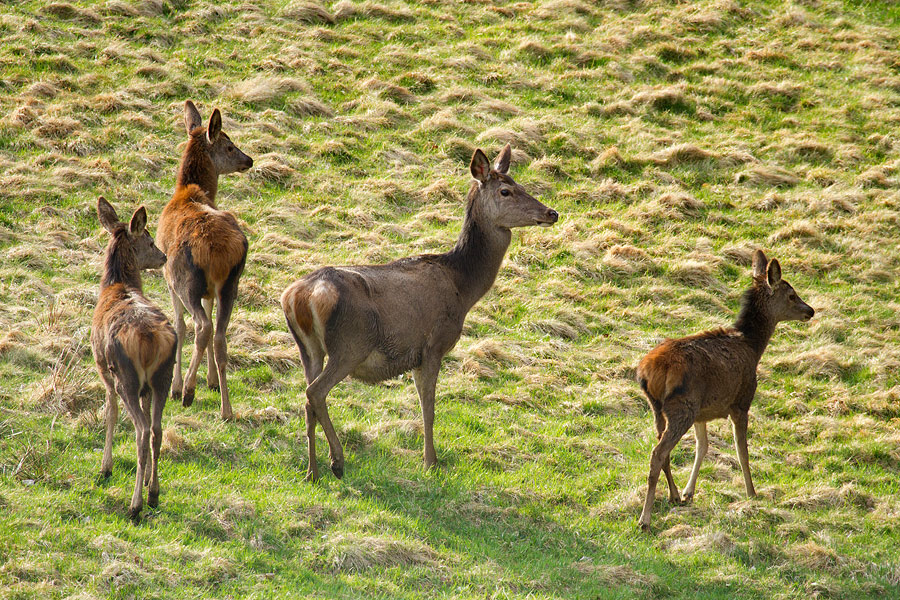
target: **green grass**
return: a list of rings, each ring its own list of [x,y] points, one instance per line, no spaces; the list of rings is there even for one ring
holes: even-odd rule
[[[880,598],[900,596],[900,347],[897,327],[900,206],[900,9],[889,1],[747,1],[365,2],[114,0],[5,3],[0,11],[0,562],[0,598]],[[218,421],[218,395],[201,386],[190,410],[173,401],[165,410],[160,505],[134,526],[126,515],[136,469],[132,425],[124,416],[116,436],[113,477],[97,483],[103,440],[103,389],[93,368],[88,337],[105,237],[95,216],[96,197],[103,193],[123,214],[144,203],[154,224],[173,189],[187,97],[207,116],[215,105],[223,110],[226,131],[257,164],[248,174],[221,178],[218,203],[238,216],[250,238],[250,253],[229,335],[234,423]],[[409,375],[376,387],[344,381],[329,396],[329,408],[346,452],[346,476],[338,482],[327,470],[327,446],[319,433],[321,482],[305,484],[304,377],[276,300],[289,282],[321,265],[376,262],[449,248],[459,231],[473,148],[495,153],[509,140],[514,148],[513,177],[562,216],[555,228],[518,230],[495,287],[471,312],[459,345],[445,360],[437,391],[436,443],[440,468],[422,471],[421,412]],[[749,256],[757,246],[782,262],[785,277],[818,312],[812,323],[781,324],[762,360],[750,427],[750,460],[759,498],[747,500],[726,421],[710,425],[710,448],[693,505],[671,507],[660,490],[650,536],[636,529],[654,436],[651,417],[632,375],[638,359],[661,339],[730,323],[749,278]],[[676,479],[683,487],[694,458],[690,433],[672,456]],[[169,297],[159,272],[145,274],[146,294],[170,314]]]

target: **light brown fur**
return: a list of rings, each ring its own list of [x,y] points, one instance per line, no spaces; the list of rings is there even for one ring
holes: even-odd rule
[[[201,126],[201,116],[191,101],[185,102],[185,125],[189,137],[179,168],[175,192],[161,215],[158,236],[160,246],[168,257],[165,274],[173,304],[178,344],[173,396],[182,396],[183,406],[190,406],[194,400],[197,371],[204,352],[208,354],[207,382],[210,388],[221,390],[221,417],[226,420],[232,417],[226,376],[227,356],[226,332],[247,256],[248,242],[233,214],[216,208],[215,198],[220,174],[246,170],[252,166],[252,160],[238,149],[221,129],[221,116],[218,109],[214,110],[207,129]],[[195,350],[184,381],[181,375],[181,349],[185,335],[183,313],[186,308],[195,322]],[[215,326],[212,321],[213,306],[218,303]]]
[[[143,504],[142,487],[149,484],[148,503],[156,507],[159,492],[158,465],[162,433],[161,422],[162,412],[170,388],[175,357],[176,333],[161,311],[143,296],[140,269],[162,266],[166,257],[155,245],[146,228],[146,213],[142,207],[136,211],[129,227],[119,222],[113,208],[102,197],[98,202],[98,212],[102,224],[112,235],[106,254],[100,293],[93,317],[91,335],[92,348],[98,371],[106,388],[106,438],[101,468],[104,477],[109,477],[112,469],[112,440],[118,416],[117,396],[121,397],[135,426],[138,462],[135,488],[129,511],[132,518],[138,519]]]

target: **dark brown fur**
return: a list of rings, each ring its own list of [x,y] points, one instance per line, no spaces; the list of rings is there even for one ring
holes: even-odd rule
[[[215,200],[219,174],[248,169],[253,161],[240,151],[221,129],[221,116],[216,108],[207,129],[200,126],[200,114],[189,100],[185,106],[185,122],[189,137],[179,166],[175,194],[162,212],[158,234],[159,245],[168,257],[165,274],[175,310],[178,345],[173,396],[182,396],[184,406],[190,406],[194,399],[197,373],[204,351],[208,352],[208,383],[211,388],[221,388],[221,415],[224,420],[232,417],[226,377],[227,353],[226,332],[237,293],[238,281],[245,265],[248,247],[247,239],[233,214],[216,208]],[[184,382],[181,375],[181,346],[184,340],[185,329],[183,314],[185,307],[195,321],[195,350]],[[213,304],[218,302],[215,328],[212,323]]]
[[[812,318],[814,311],[797,296],[790,284],[782,280],[780,266],[775,259],[770,264],[760,250],[754,258],[754,284],[744,295],[741,310],[733,327],[717,329],[677,339],[668,339],[649,352],[638,365],[637,378],[647,397],[655,418],[658,442],[652,453],[647,495],[640,521],[642,528],[648,528],[656,484],[661,468],[666,475],[670,501],[677,502],[681,500],[670,469],[669,454],[687,430],[694,424],[697,439],[697,453],[691,476],[685,491],[685,500],[693,496],[700,464],[707,450],[706,421],[729,416],[733,421],[736,447],[748,495],[755,495],[748,464],[746,438],[748,412],[756,389],[756,374],[758,363],[778,321]]]

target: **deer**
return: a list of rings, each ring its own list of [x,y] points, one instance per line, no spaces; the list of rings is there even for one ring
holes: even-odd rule
[[[468,194],[462,230],[454,247],[447,253],[412,256],[381,265],[323,267],[288,285],[280,299],[290,333],[298,346],[307,384],[305,410],[308,459],[307,482],[319,479],[315,448],[315,429],[320,423],[327,439],[333,475],[341,479],[344,472],[343,451],[327,410],[326,397],[334,386],[348,376],[372,384],[411,370],[424,419],[424,468],[429,469],[437,463],[433,440],[435,390],[442,359],[458,342],[466,315],[493,285],[511,240],[511,228],[530,226],[552,226],[560,215],[537,200],[508,175],[511,157],[511,148],[507,144],[492,165],[482,150],[475,150],[469,167],[474,180]]]
[[[174,194],[162,212],[157,237],[159,245],[168,258],[164,272],[174,309],[178,348],[172,394],[173,398],[181,397],[184,408],[191,406],[195,396],[197,372],[204,353],[208,354],[207,384],[210,389],[221,391],[220,415],[224,421],[233,418],[226,379],[227,355],[226,333],[236,298],[239,280],[244,270],[248,248],[247,239],[233,214],[218,209],[215,202],[219,175],[247,171],[253,164],[253,160],[239,149],[222,129],[222,117],[218,108],[214,109],[206,129],[202,125],[202,119],[195,105],[189,99],[184,105],[184,117],[188,138],[179,166]],[[186,377],[182,379],[182,350],[185,334],[184,312],[186,308],[195,323],[195,350],[190,362]],[[217,303],[215,326],[212,321],[214,303]]]
[[[708,450],[707,421],[729,417],[733,426],[734,442],[748,497],[756,495],[749,468],[747,440],[748,414],[757,386],[757,367],[777,324],[783,321],[809,321],[815,314],[814,309],[803,301],[792,286],[783,277],[778,259],[768,260],[762,250],[757,250],[752,257],[752,285],[744,292],[739,313],[732,327],[716,329],[677,339],[667,339],[648,353],[640,362],[636,371],[637,379],[653,412],[658,442],[651,453],[647,492],[639,523],[642,530],[648,530],[660,469],[665,473],[670,503],[689,502],[694,497],[700,466]],[[696,440],[695,460],[683,497],[679,495],[670,467],[670,452],[693,424]]]
[[[148,506],[157,507],[159,494],[158,465],[162,435],[161,419],[171,384],[175,359],[176,333],[166,317],[143,293],[141,270],[161,267],[166,261],[166,256],[155,244],[147,228],[147,214],[143,205],[134,212],[129,224],[120,222],[114,208],[105,198],[99,197],[97,208],[100,224],[112,236],[106,249],[99,295],[92,322],[91,343],[97,369],[106,390],[106,435],[101,468],[101,479],[108,479],[112,472],[112,441],[118,418],[117,394],[121,398],[135,428],[137,459],[136,483],[128,514],[135,521],[139,520],[143,504],[143,486],[148,485]],[[149,447],[153,452],[148,466]]]

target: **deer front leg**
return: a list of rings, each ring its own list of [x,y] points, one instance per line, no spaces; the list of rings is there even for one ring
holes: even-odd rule
[[[690,477],[687,485],[684,491],[683,498],[685,502],[691,501],[694,494],[701,464],[707,453],[708,449],[708,440],[706,423],[696,422],[694,426],[696,441],[696,446],[695,459]]]
[[[748,417],[748,413],[742,411],[732,415],[733,428],[736,451],[738,456],[744,480],[747,493],[749,497],[755,497],[756,493],[752,482],[749,465],[747,439]]]
[[[106,409],[105,413],[106,425],[106,431],[105,442],[101,467],[101,479],[107,479],[111,476],[112,470],[112,451],[113,439],[118,419],[118,402],[113,379],[111,373],[107,372],[101,371],[101,375],[106,391]]]
[[[177,399],[181,397],[183,384],[182,375],[182,349],[185,337],[186,329],[184,319],[184,306],[181,300],[170,284],[169,288],[174,310],[174,322],[176,333],[176,355],[173,379],[171,387],[171,395],[173,399]]]
[[[213,390],[219,390],[219,381],[218,370],[214,352],[214,343],[207,345],[207,359],[208,363],[207,380],[208,387]],[[211,298],[205,298],[201,300],[204,311],[209,321],[213,323],[212,315],[214,300],[211,296]]]
[[[435,391],[440,364],[439,360],[428,363],[417,369],[413,370],[413,375],[423,415],[424,435],[424,463],[426,470],[434,467],[437,462],[433,439]]]

